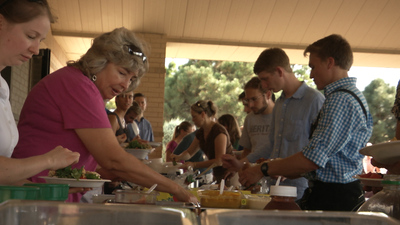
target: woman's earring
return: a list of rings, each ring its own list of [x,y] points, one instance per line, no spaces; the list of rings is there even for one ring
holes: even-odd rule
[[[94,74],[91,78],[91,79],[94,83],[97,79],[97,76],[95,75]]]

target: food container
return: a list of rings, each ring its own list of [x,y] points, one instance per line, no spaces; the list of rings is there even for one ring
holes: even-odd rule
[[[68,199],[69,184],[60,184],[40,183],[26,183],[28,184],[24,184],[24,186],[36,187],[40,188],[39,195],[38,199],[43,200],[60,201],[64,201]]]
[[[200,203],[202,207],[219,208],[240,208],[241,204],[242,195],[240,192],[236,191],[224,191],[221,195],[219,190],[198,190],[198,195],[200,199]]]
[[[53,201],[38,201],[16,200],[10,200],[0,205],[0,225],[11,225],[100,225],[110,225],[114,224],[123,225],[133,224],[138,225],[147,225],[151,224],[164,225],[198,225],[197,219],[194,213],[190,209],[152,206],[148,205],[122,204],[107,205],[99,204],[64,203]]]
[[[139,149],[125,148],[125,151],[139,159],[142,160],[146,159],[146,158],[154,149],[155,148],[151,149]]]
[[[109,202],[110,201],[115,201],[115,195],[107,194],[94,194],[92,197],[92,202],[96,204],[100,204]]]
[[[31,200],[35,200],[39,199],[40,188],[36,187],[20,186],[0,186],[0,202],[2,202],[11,199],[20,199]]]
[[[269,195],[263,194],[252,194],[248,195],[244,195],[244,197],[246,200],[246,208],[251,209],[260,209],[260,210],[264,209],[267,204],[271,201],[271,197]]]
[[[233,209],[208,209],[200,215],[202,216],[201,224],[223,225],[256,224],[267,224],[290,225],[398,225],[400,222],[382,213],[370,213],[342,212],[312,211],[275,211],[255,210]]]
[[[115,195],[115,202],[118,203],[142,204],[155,204],[157,200],[157,196],[160,194],[156,191],[154,191],[150,193],[144,192],[146,191],[125,190],[116,190]]]

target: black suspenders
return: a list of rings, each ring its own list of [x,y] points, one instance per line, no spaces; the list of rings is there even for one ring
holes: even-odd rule
[[[356,94],[349,90],[345,89],[338,89],[334,91],[330,94],[341,91],[346,92],[352,95],[359,103],[362,108],[362,109],[367,121],[367,113],[365,108],[362,102],[358,96]],[[319,112],[317,118],[313,124],[311,126],[310,130],[310,134],[309,139],[311,139],[312,135],[318,124],[319,119],[320,117],[320,113],[322,112]]]

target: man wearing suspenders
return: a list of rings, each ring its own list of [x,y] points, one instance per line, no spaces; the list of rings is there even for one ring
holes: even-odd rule
[[[309,143],[299,152],[289,157],[283,159],[264,162],[257,166],[251,167],[241,172],[239,181],[246,186],[254,183],[264,176],[276,176],[281,175],[289,178],[306,177],[309,181],[309,187],[305,192],[300,204],[303,210],[317,210],[350,211],[355,209],[364,202],[364,193],[360,183],[354,176],[361,173],[363,168],[362,162],[363,156],[358,151],[366,145],[372,133],[372,120],[367,103],[363,95],[356,87],[356,78],[348,78],[348,72],[353,62],[353,55],[349,43],[339,35],[330,35],[311,44],[304,51],[305,56],[309,54],[309,65],[311,69],[311,76],[319,90],[323,90],[326,99],[319,114],[317,123],[310,137]],[[266,87],[270,81],[268,73],[257,74]],[[225,160],[230,161],[228,155]]]

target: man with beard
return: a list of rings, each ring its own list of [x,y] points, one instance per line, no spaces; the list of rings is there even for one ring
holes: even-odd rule
[[[246,116],[242,132],[242,135],[238,144],[244,148],[241,158],[241,162],[254,162],[264,155],[267,142],[265,140],[270,131],[269,127],[272,120],[272,113],[274,106],[274,95],[269,91],[262,88],[261,82],[258,77],[254,77],[247,82],[244,88],[245,92],[245,97],[242,101],[252,111]]]
[[[283,50],[278,48],[271,48],[263,51],[255,63],[254,68],[254,72],[261,79],[263,88],[276,92],[282,91],[281,95],[277,100],[273,112],[273,119],[268,137],[264,137],[265,145],[265,150],[269,155],[266,159],[271,159],[284,158],[292,155],[300,151],[300,149],[308,144],[312,122],[315,120],[324,102],[324,96],[316,90],[310,87],[303,81],[299,81],[294,74],[290,65],[289,58]],[[297,186],[297,200],[303,196],[304,191],[308,186],[306,178],[299,178],[297,179],[286,179],[280,183],[284,185],[293,186]],[[225,154],[224,159],[224,167],[244,167],[240,164]],[[263,76],[265,73],[272,73],[274,76]],[[271,178],[271,185],[275,183]]]

